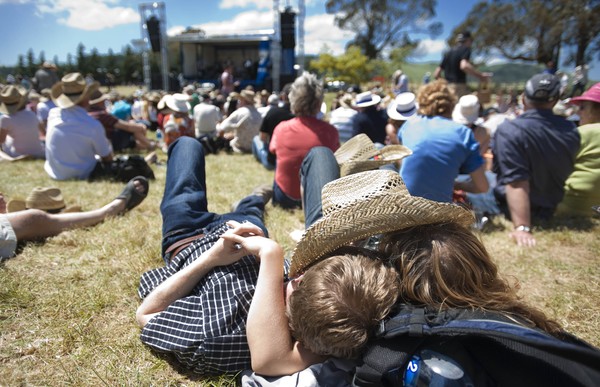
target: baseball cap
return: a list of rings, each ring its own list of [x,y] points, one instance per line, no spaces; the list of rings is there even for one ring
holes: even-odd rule
[[[558,99],[560,92],[560,82],[558,78],[551,74],[543,73],[541,74],[537,74],[528,80],[525,87],[525,96],[532,101],[543,102],[550,102]]]

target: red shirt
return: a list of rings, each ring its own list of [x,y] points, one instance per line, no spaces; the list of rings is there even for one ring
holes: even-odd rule
[[[323,146],[330,148],[334,153],[339,147],[339,135],[337,129],[328,123],[313,117],[297,117],[278,124],[274,130],[269,146],[269,150],[276,155],[275,182],[288,197],[297,200],[301,200],[300,187],[300,178],[299,174],[301,165],[304,158],[312,147]]]

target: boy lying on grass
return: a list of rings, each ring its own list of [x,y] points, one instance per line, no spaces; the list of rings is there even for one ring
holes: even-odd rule
[[[386,316],[395,302],[398,293],[397,272],[380,261],[367,257],[361,253],[335,255],[309,268],[304,275],[284,284],[284,261],[282,248],[269,238],[262,219],[265,203],[271,198],[267,189],[243,199],[231,213],[220,215],[207,211],[204,153],[201,144],[193,139],[182,137],[170,146],[165,191],[161,205],[163,220],[163,235],[162,250],[166,266],[144,273],[141,279],[139,293],[144,300],[138,309],[136,317],[142,329],[141,340],[155,350],[173,354],[182,366],[202,375],[233,373],[252,367],[255,372],[266,375],[284,375],[299,371],[328,357],[354,357],[364,346],[382,318]]]

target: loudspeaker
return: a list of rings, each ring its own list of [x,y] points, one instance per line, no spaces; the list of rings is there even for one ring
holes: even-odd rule
[[[287,11],[280,13],[281,31],[281,46],[283,49],[290,48],[295,48],[295,13],[289,10],[285,10]]]
[[[161,33],[160,32],[160,21],[154,16],[152,16],[146,20],[146,24],[149,38],[150,39],[151,47],[153,52],[159,52],[160,50],[161,39],[160,38]]]

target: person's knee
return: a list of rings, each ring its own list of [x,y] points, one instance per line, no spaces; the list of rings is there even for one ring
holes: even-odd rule
[[[310,149],[310,150],[304,158],[303,163],[306,164],[317,161],[318,162],[326,160],[336,159],[331,149],[323,146],[318,146]]]
[[[204,156],[204,150],[201,143],[194,138],[186,136],[180,137],[170,145],[168,152],[169,159],[174,152],[178,154],[184,153],[190,155],[200,155]]]

